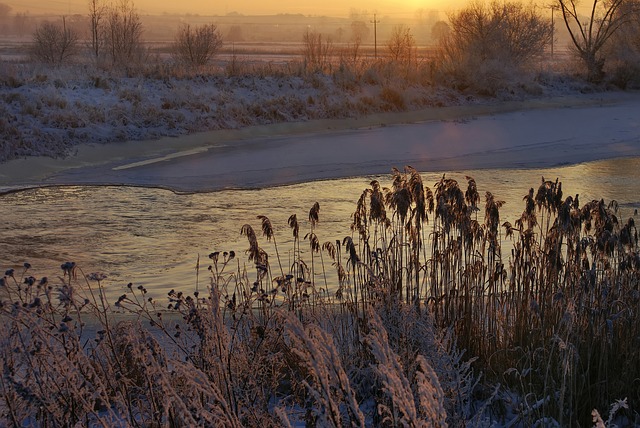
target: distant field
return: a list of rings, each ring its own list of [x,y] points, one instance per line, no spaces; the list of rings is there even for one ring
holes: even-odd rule
[[[304,47],[302,42],[225,42],[216,59],[229,62],[235,56],[237,60],[255,63],[265,62],[284,63],[300,59]],[[4,61],[19,62],[28,60],[28,47],[32,40],[30,36],[1,36],[0,41],[0,59]],[[144,41],[151,55],[157,55],[163,59],[169,57],[171,50],[171,43],[166,41]],[[432,45],[416,46],[416,53],[419,60],[425,60],[434,58],[438,49]],[[363,44],[359,49],[359,58],[375,60],[376,52],[374,44]],[[333,43],[334,55],[337,59],[343,54],[349,51],[350,47],[349,43]],[[566,60],[569,54],[568,49],[556,49],[554,56],[554,63]],[[382,58],[387,55],[387,46],[379,43],[377,50],[378,57]],[[89,41],[81,41],[82,46],[88,45]],[[548,59],[551,60],[551,56],[548,52]]]

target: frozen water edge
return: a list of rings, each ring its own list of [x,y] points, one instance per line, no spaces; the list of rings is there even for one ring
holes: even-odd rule
[[[59,184],[119,184],[141,186],[161,186],[180,191],[206,191],[230,188],[251,188],[357,175],[387,173],[391,167],[410,164],[418,169],[436,171],[454,168],[489,168],[550,166],[616,157],[638,156],[638,116],[640,97],[635,92],[610,92],[586,95],[573,93],[568,90],[554,97],[430,108],[405,112],[371,114],[355,118],[296,121],[244,127],[239,129],[199,132],[174,138],[104,144],[88,143],[77,146],[72,156],[61,159],[39,156],[5,162],[0,173],[0,187],[20,187]]]

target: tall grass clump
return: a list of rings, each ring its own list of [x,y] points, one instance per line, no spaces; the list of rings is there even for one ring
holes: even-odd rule
[[[106,301],[104,274],[85,275],[74,263],[65,263],[57,280],[33,277],[31,265],[7,270],[0,284],[2,319],[6,326],[0,333],[3,372],[0,380],[1,422],[18,426],[54,426],[71,424],[113,426],[296,426],[476,426],[493,423],[521,426],[604,424],[601,414],[625,423],[637,423],[639,356],[640,254],[634,220],[621,221],[615,204],[593,199],[580,206],[578,195],[564,197],[560,181],[543,180],[525,195],[522,214],[511,223],[499,216],[503,201],[488,191],[482,198],[474,178],[466,177],[464,186],[444,175],[430,188],[415,169],[408,167],[401,171],[394,168],[389,188],[374,180],[356,202],[350,230],[343,239],[320,241],[321,208],[316,202],[305,216],[291,215],[283,229],[290,239],[282,237],[266,215],[257,216],[258,230],[248,223],[239,228],[248,243],[243,255],[234,251],[212,252],[208,257],[208,286],[189,294],[177,288],[168,293],[168,304],[148,297],[146,288],[130,284],[116,302]],[[263,239],[275,250],[270,255],[261,247]]]
[[[593,408],[603,409],[619,397],[632,397],[639,360],[635,339],[638,332],[638,272],[640,261],[636,228],[633,219],[623,222],[618,218],[617,204],[595,200],[579,206],[578,196],[562,197],[562,182],[543,180],[537,190],[531,189],[524,198],[525,208],[514,224],[500,219],[501,201],[488,191],[484,199],[484,216],[479,215],[480,199],[475,181],[468,176],[466,190],[454,180],[443,176],[432,190],[423,184],[418,173],[410,167],[403,172],[394,171],[392,188],[382,189],[375,180],[358,201],[353,227],[358,233],[358,251],[353,251],[350,260],[357,260],[353,299],[361,302],[363,310],[367,303],[381,298],[401,301],[428,309],[439,328],[453,328],[459,346],[477,359],[476,364],[525,396],[521,418],[528,424],[549,416],[561,424],[586,424]],[[503,255],[504,246],[511,247],[510,254]]]
[[[78,267],[69,262],[62,265],[63,275],[55,286],[46,278],[36,279],[28,274],[28,263],[20,276],[8,270],[2,282],[3,293],[2,316],[7,325],[2,334],[2,372],[3,421],[14,426],[143,426],[166,425],[177,426],[210,425],[221,422],[226,426],[241,426],[217,385],[207,380],[204,372],[185,361],[171,357],[147,328],[143,328],[141,316],[146,306],[141,299],[146,291],[142,287],[136,303],[142,311],[135,316],[115,322],[112,305],[105,300],[101,274],[90,274],[84,280]],[[118,304],[127,299],[123,295]]]

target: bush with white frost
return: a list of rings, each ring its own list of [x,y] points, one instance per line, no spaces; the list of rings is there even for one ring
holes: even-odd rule
[[[540,16],[534,8],[520,3],[510,2],[501,3],[493,2],[489,4],[472,1],[467,7],[450,15],[450,31],[441,37],[439,58],[440,68],[440,78],[461,89],[472,88],[478,91],[493,95],[515,75],[521,75],[526,66],[542,54],[545,47],[551,42],[552,30],[550,22]]]

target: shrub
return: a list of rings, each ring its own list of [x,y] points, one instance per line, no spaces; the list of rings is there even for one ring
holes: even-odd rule
[[[406,109],[406,104],[403,95],[395,89],[388,87],[384,87],[380,93],[380,97],[383,102],[383,109],[389,111],[389,110],[396,111],[402,111]]]
[[[70,60],[78,52],[78,34],[72,29],[66,27],[65,19],[63,19],[62,25],[46,22],[37,28],[33,36],[33,44],[31,48],[31,54],[37,60],[49,64],[61,64]]]
[[[403,66],[407,66],[416,61],[416,47],[415,40],[409,28],[402,25],[398,25],[392,28],[391,36],[388,42],[387,47],[392,61]]]
[[[121,100],[130,102],[134,104],[138,104],[142,101],[143,97],[142,91],[136,88],[131,89],[129,88],[124,88],[118,91],[119,100]]]
[[[515,73],[522,73],[525,67],[538,57],[552,38],[552,29],[550,23],[540,17],[533,8],[519,3],[492,3],[488,6],[482,3],[475,2],[460,11],[450,16],[451,32],[442,39],[440,46],[440,69],[442,77],[461,89],[470,87],[483,89],[489,94],[494,95],[500,87]]]
[[[238,58],[234,49],[231,59],[226,63],[225,69],[226,75],[230,77],[239,76],[246,73],[247,67],[244,61]]]
[[[130,0],[118,0],[118,3],[113,5],[108,9],[103,31],[106,56],[108,57],[112,65],[120,67],[128,67],[137,64],[142,58],[144,51],[142,44],[142,39],[143,27],[142,22],[133,4]]]
[[[329,68],[331,64],[331,59],[333,55],[333,43],[331,37],[328,37],[318,32],[307,30],[303,36],[303,43],[302,54],[305,66],[305,68],[310,69],[312,72],[323,71]]]
[[[216,26],[211,24],[200,26],[193,28],[189,25],[185,24],[177,32],[173,46],[173,57],[177,61],[192,67],[203,66],[207,64],[217,53],[221,47],[223,42],[222,36]]]
[[[372,66],[366,68],[363,73],[362,79],[364,83],[371,85],[377,85],[383,82],[384,79],[382,78],[380,69],[373,64]]]
[[[23,85],[24,83],[18,74],[14,66],[8,64],[4,61],[0,60],[0,87],[17,88]]]

